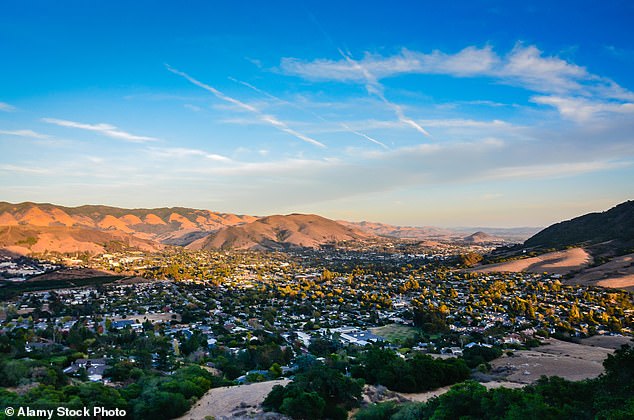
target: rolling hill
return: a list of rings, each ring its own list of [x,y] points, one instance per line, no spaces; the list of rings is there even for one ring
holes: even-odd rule
[[[85,244],[77,247],[90,252],[100,248],[103,243],[123,240],[136,246],[149,246],[153,241],[160,244],[183,245],[224,227],[239,225],[255,221],[258,217],[223,213],[178,207],[170,208],[140,209],[127,209],[105,206],[88,205],[76,207],[68,207],[27,202],[15,204],[0,201],[0,226],[11,227],[29,227],[32,238],[44,235],[50,236],[53,230],[58,237],[64,232],[64,228],[68,229],[66,237],[48,242],[48,246],[54,246],[59,243],[60,249],[68,249],[67,245],[78,235],[91,236],[84,232],[94,232],[111,233],[113,238],[93,234],[98,247],[87,245],[90,241],[79,241]],[[43,244],[38,244],[32,249],[39,249]],[[137,238],[142,242],[136,242],[130,238]]]
[[[617,253],[634,247],[634,201],[627,201],[603,212],[591,213],[552,225],[534,235],[523,243],[525,248],[551,248],[560,249],[575,246],[591,246],[595,248],[604,248],[604,252],[611,250]]]
[[[282,250],[297,247],[317,248],[322,245],[341,241],[362,240],[372,236],[357,229],[345,226],[332,220],[315,215],[297,214],[277,215],[262,218],[254,222],[240,226],[227,227],[191,243],[187,248],[192,249],[233,249],[266,250]]]
[[[84,252],[96,254],[126,249],[136,249],[146,251],[157,251],[164,247],[159,243],[142,239],[120,231],[101,231],[96,229],[59,226],[14,225],[12,226],[0,226],[0,248],[22,255],[34,253],[55,252],[67,253]]]

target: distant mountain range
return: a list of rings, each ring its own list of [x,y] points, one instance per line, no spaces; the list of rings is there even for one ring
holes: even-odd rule
[[[44,251],[97,253],[123,249],[159,250],[168,245],[185,246],[190,249],[238,249],[281,250],[297,247],[315,248],[325,244],[343,241],[359,241],[379,236],[426,241],[457,242],[476,244],[500,243],[506,240],[517,241],[517,236],[527,237],[526,232],[503,228],[501,236],[484,229],[474,234],[465,229],[460,231],[429,226],[417,227],[403,227],[379,223],[335,221],[316,215],[295,214],[260,217],[217,212],[179,207],[146,209],[127,209],[105,206],[88,205],[73,207],[28,202],[15,204],[0,201],[0,247],[24,254]]]
[[[127,209],[105,206],[92,206],[68,207],[27,202],[18,204],[0,202],[0,247],[11,249],[16,252],[23,253],[50,251],[67,252],[85,251],[95,253],[113,249],[128,248],[136,248],[146,250],[155,250],[167,245],[186,245],[193,241],[214,231],[230,226],[238,226],[258,220],[257,217],[183,208]]]

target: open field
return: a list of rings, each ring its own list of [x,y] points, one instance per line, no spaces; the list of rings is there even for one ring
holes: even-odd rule
[[[588,266],[592,262],[592,258],[588,252],[581,248],[572,248],[567,250],[552,252],[537,256],[495,264],[484,265],[470,270],[471,271],[484,273],[495,272],[520,272],[524,271],[534,273],[541,273],[546,272],[554,274],[566,274],[572,271],[576,271]]]
[[[202,420],[209,416],[218,420],[228,418],[252,418],[256,414],[261,414],[262,410],[259,406],[275,385],[285,385],[291,381],[286,379],[234,386],[214,388],[208,391],[180,420]],[[273,416],[279,418],[279,416]]]
[[[370,331],[374,334],[385,338],[390,342],[394,342],[398,341],[402,342],[403,340],[415,337],[419,331],[416,327],[411,327],[399,324],[390,324],[381,327],[371,328]]]
[[[491,373],[497,374],[506,381],[527,384],[533,383],[543,375],[548,376],[557,376],[574,381],[597,377],[604,371],[602,363],[614,349],[613,340],[606,340],[606,347],[602,347],[602,337],[597,337],[591,345],[571,343],[553,339],[546,340],[542,346],[529,350],[514,351],[513,356],[504,356],[491,362],[493,368]]]
[[[626,254],[628,255],[619,256],[604,264],[595,267],[589,268],[578,274],[569,281],[570,283],[591,286],[598,286],[625,289],[634,293],[634,254]]]

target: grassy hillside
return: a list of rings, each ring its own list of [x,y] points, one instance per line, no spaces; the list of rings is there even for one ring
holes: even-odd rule
[[[594,245],[610,241],[609,247],[616,251],[622,252],[634,247],[634,201],[628,201],[604,212],[587,214],[573,219],[555,224],[539,232],[524,243],[525,247],[552,248],[559,249],[572,246],[583,246]]]

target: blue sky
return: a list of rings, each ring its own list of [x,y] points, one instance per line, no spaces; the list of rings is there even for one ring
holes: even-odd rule
[[[336,219],[379,221],[405,225],[542,226],[590,211],[603,210],[634,196],[634,4],[624,1],[533,2],[511,6],[502,1],[428,2],[315,2],[5,1],[0,6],[0,200],[50,202],[67,205],[104,204],[126,207],[184,206],[258,215],[297,212],[316,213]]]

